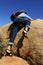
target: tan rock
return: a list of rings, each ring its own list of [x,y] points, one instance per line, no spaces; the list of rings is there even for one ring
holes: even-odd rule
[[[14,41],[13,51],[17,56],[18,54],[23,58],[29,60],[31,63],[32,61],[34,65],[34,63],[39,64],[41,65],[42,64],[43,65],[43,20],[35,20],[31,21],[31,26],[30,24],[31,27],[27,35],[27,38],[22,36],[23,29],[22,29],[18,32],[16,37]],[[8,41],[9,41],[9,37],[10,31],[9,33],[8,29],[10,25],[11,24],[8,24],[0,28],[0,46],[4,45],[6,47],[1,48],[3,51],[6,49]],[[19,48],[18,49],[18,47],[19,47]],[[3,48],[4,48],[4,49],[3,50]],[[5,53],[6,52],[4,52],[4,53]]]
[[[1,60],[0,58],[0,65],[29,65],[26,61],[18,57],[14,56],[11,57],[9,56],[5,57],[4,56]]]

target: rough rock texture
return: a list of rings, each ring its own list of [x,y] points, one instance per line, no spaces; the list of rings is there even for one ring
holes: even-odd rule
[[[26,61],[18,57],[14,56],[11,57],[9,56],[5,57],[3,57],[0,61],[0,65],[29,65]]]
[[[13,50],[14,54],[19,56],[25,59],[29,62],[30,62],[31,65],[33,64],[34,65],[43,65],[43,20],[35,20],[31,21],[31,26],[30,24],[31,27],[28,33],[27,32],[27,37],[25,37],[22,35],[23,29],[22,29],[18,32],[16,37],[14,41]],[[9,29],[10,24],[8,24],[0,28],[0,53],[1,53],[4,54],[7,47],[7,43],[8,45],[10,31],[8,31],[8,27]],[[1,57],[1,54],[0,55]]]

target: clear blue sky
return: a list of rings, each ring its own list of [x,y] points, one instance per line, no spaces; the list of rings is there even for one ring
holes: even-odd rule
[[[12,12],[21,10],[25,10],[28,14],[28,15],[34,19],[43,19],[43,0],[0,0],[0,26],[2,26],[8,23],[10,23],[11,19],[10,21],[10,16],[12,13]]]

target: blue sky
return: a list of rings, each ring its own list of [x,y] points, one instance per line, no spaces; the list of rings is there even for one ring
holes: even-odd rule
[[[10,16],[12,13],[12,12],[21,10],[25,10],[31,18],[36,19],[43,19],[43,0],[0,0],[0,26],[2,26],[6,24],[11,22],[10,17]]]

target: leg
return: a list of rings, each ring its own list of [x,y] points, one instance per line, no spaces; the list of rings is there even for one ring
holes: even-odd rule
[[[24,31],[24,33],[28,33],[27,32],[30,28],[30,23],[31,23],[29,19],[26,17],[22,17],[20,18],[16,18],[15,17],[14,22],[17,22],[21,24],[22,23],[25,28]]]
[[[12,46],[14,42],[15,37],[19,29],[17,26],[14,26],[13,30],[11,31],[10,38],[7,49],[7,53],[11,53],[12,49]]]
[[[28,21],[30,22],[27,22],[23,32],[24,32],[25,37],[30,28],[30,23],[32,22]]]
[[[12,44],[13,43],[17,33],[19,29],[17,26],[14,26],[13,30],[11,31],[9,43],[10,42],[12,42],[8,44]]]
[[[29,20],[26,24],[25,29],[27,32],[29,31],[31,22]]]

